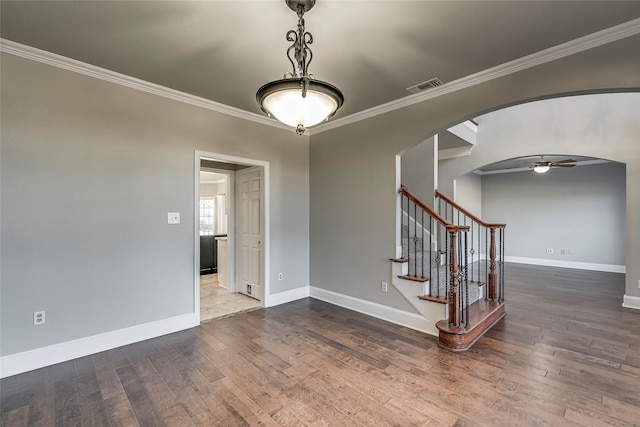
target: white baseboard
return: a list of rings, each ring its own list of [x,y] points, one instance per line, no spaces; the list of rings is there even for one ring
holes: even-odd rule
[[[164,335],[198,326],[198,322],[195,312],[183,315],[117,330],[36,349],[0,357],[0,378],[7,377],[89,355]]]
[[[309,286],[304,286],[298,288],[270,295],[269,302],[269,306],[271,307],[309,297]]]
[[[310,296],[316,299],[320,300],[361,313],[428,334],[433,335],[433,325],[426,319],[418,314],[404,311],[372,302],[315,287],[310,287]]]
[[[623,307],[629,308],[636,309],[640,310],[640,297],[631,296],[627,295],[624,295],[623,300]]]
[[[521,257],[505,256],[505,262],[511,262],[515,263],[536,265],[557,267],[587,270],[618,273],[626,273],[626,265],[615,265],[591,263],[568,261],[545,259],[529,258]]]

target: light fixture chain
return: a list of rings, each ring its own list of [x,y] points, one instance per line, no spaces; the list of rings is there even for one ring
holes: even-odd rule
[[[308,68],[312,60],[313,56],[312,52],[308,45],[313,44],[313,35],[309,32],[305,31],[305,25],[304,14],[305,10],[304,5],[299,4],[297,8],[298,22],[298,30],[289,30],[286,36],[286,40],[293,43],[287,50],[287,56],[292,66],[292,70],[291,77],[298,77],[302,78],[309,77]],[[285,73],[285,78],[288,76]]]

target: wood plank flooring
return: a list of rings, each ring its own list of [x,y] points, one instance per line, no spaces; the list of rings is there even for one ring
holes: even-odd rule
[[[296,426],[300,425],[373,426],[640,426],[640,312],[621,307],[625,276],[619,274],[508,264],[507,269],[507,315],[467,353],[455,354],[438,348],[435,338],[311,298],[208,322],[199,327],[0,380],[2,426]]]

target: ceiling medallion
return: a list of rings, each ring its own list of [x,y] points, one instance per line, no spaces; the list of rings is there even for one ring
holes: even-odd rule
[[[313,44],[313,36],[305,30],[304,13],[310,10],[315,4],[315,0],[285,0],[288,7],[297,13],[298,19],[298,30],[291,30],[287,32],[286,39],[293,44],[287,49],[287,55],[292,67],[292,72],[285,74],[283,79],[273,81],[264,85],[257,91],[256,98],[262,109],[269,116],[273,116],[282,123],[296,128],[296,132],[301,135],[309,128],[331,118],[344,102],[343,94],[338,88],[328,83],[318,80],[312,75],[308,73],[308,67],[312,59],[312,52],[308,45]]]

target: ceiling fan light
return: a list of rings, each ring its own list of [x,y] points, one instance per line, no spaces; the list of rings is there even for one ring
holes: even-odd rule
[[[550,168],[550,166],[546,165],[537,165],[533,168],[536,173],[546,173]]]

